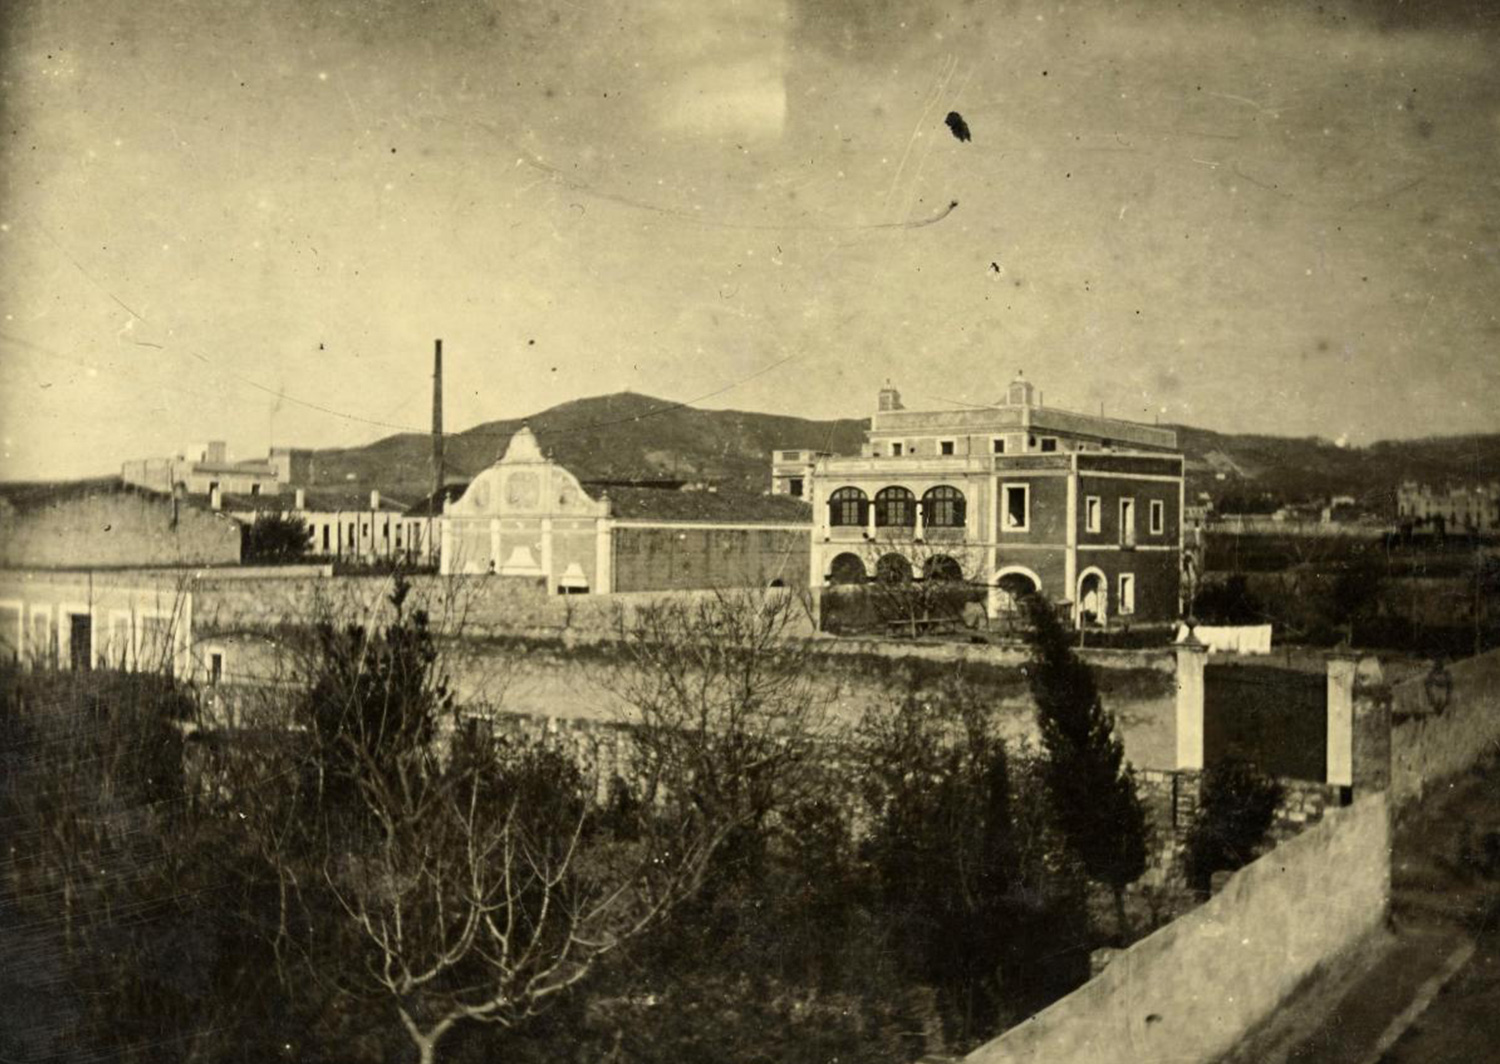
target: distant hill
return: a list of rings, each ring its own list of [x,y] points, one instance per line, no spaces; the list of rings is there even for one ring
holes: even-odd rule
[[[1169,426],[1177,430],[1180,445],[1188,456],[1189,490],[1210,492],[1216,499],[1269,495],[1287,503],[1350,494],[1371,510],[1394,512],[1394,489],[1406,479],[1433,484],[1500,481],[1500,434],[1454,436],[1379,442],[1364,447],[1340,446],[1328,439],[1224,434],[1189,426]]]
[[[865,421],[850,419],[821,421],[755,412],[704,410],[629,392],[571,401],[526,418],[485,423],[447,438],[445,466],[449,476],[472,476],[499,458],[513,433],[527,423],[543,449],[581,479],[617,481],[710,480],[727,487],[758,492],[768,489],[770,455],[773,449],[810,448],[857,454],[864,437]],[[360,483],[417,499],[431,490],[431,437],[407,432],[362,447],[315,452],[312,472],[317,483]]]
[[[766,491],[772,450],[810,447],[846,454],[858,453],[868,421],[856,419],[823,421],[754,412],[702,410],[632,392],[571,401],[526,418],[485,423],[447,438],[445,466],[450,477],[470,477],[494,461],[523,422],[531,427],[543,449],[585,481],[711,480],[731,489]],[[1341,447],[1328,439],[1225,434],[1190,426],[1174,427],[1188,459],[1190,492],[1209,491],[1217,500],[1267,498],[1290,502],[1350,494],[1376,510],[1393,509],[1394,488],[1406,478],[1434,483],[1500,479],[1500,433],[1381,442],[1365,447]],[[315,482],[375,486],[394,498],[416,500],[431,491],[430,436],[406,432],[360,447],[314,453]]]

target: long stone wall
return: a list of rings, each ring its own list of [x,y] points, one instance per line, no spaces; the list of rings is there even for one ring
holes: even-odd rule
[[[1466,770],[1487,755],[1500,751],[1500,649],[1398,683],[1385,690],[1371,690],[1364,697],[1368,713],[1379,714],[1383,707],[1391,720],[1389,747],[1390,787],[1393,801],[1398,807],[1420,799],[1441,783]]]
[[[1389,899],[1389,820],[1386,796],[1376,792],[1348,807],[1329,811],[1323,821],[1236,873],[1213,899],[1123,951],[1092,981],[964,1058],[971,1064],[1112,1064],[1194,1064],[1216,1060],[1235,1046],[1243,1033],[1276,1009],[1312,971],[1352,949],[1384,922]]]
[[[696,590],[567,596],[547,594],[540,580],[486,575],[442,577],[429,574],[408,577],[411,588],[408,606],[426,609],[438,631],[482,637],[500,634],[560,635],[565,632],[586,635],[608,635],[644,605],[664,600],[691,602],[714,596],[714,591]],[[394,583],[390,576],[323,577],[300,575],[241,581],[209,574],[196,578],[199,627],[206,633],[248,632],[275,627],[285,622],[325,617],[383,623],[390,618],[389,596]],[[811,602],[794,610],[790,634],[811,635],[814,630]],[[797,591],[729,591],[733,594],[790,594],[802,599]]]

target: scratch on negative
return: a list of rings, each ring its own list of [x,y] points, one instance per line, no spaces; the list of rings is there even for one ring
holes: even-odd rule
[[[521,161],[549,176],[555,182],[571,190],[637,209],[649,211],[707,228],[759,231],[784,231],[849,232],[923,228],[937,223],[949,216],[958,205],[958,200],[952,200],[941,210],[929,217],[904,221],[840,225],[811,225],[791,223],[738,223],[703,217],[689,212],[662,206],[627,196],[598,189],[568,177],[560,171],[532,157],[523,156]]]

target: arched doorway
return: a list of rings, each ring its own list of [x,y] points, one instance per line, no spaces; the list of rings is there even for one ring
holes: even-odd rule
[[[1108,584],[1104,574],[1096,568],[1090,568],[1080,575],[1077,590],[1077,621],[1080,626],[1091,625],[1105,625],[1107,617]]]
[[[836,556],[830,566],[828,581],[834,585],[859,585],[865,583],[868,577],[863,561],[853,553],[845,552]]]
[[[911,562],[903,555],[896,553],[889,553],[880,557],[876,566],[876,578],[878,582],[885,584],[902,584],[911,582],[913,574]]]
[[[923,565],[923,573],[924,579],[935,581],[954,582],[961,582],[963,578],[963,573],[960,565],[952,556],[939,554],[927,558]]]
[[[997,572],[992,586],[991,603],[991,614],[1014,614],[1020,611],[1024,596],[1041,591],[1040,578],[1033,571],[1020,566],[1009,566]]]

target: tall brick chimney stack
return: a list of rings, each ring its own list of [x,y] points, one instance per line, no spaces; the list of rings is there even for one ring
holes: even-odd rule
[[[444,444],[442,420],[442,339],[436,339],[435,344],[433,383],[432,434],[434,477],[434,505],[440,505],[444,481]]]

